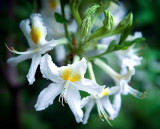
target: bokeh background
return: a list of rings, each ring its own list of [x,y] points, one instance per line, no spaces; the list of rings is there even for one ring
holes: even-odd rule
[[[26,77],[27,72],[30,65],[30,60],[23,62],[14,68],[7,64],[6,61],[9,57],[13,56],[13,54],[7,50],[4,44],[5,42],[9,47],[14,46],[18,50],[25,50],[28,46],[25,38],[19,28],[19,24],[22,19],[27,19],[32,12],[35,6],[41,6],[38,0],[36,5],[34,1],[16,0],[5,0],[0,2],[0,72],[0,129],[59,129],[63,128],[68,129],[72,128],[77,129],[116,129],[120,128],[125,129],[143,129],[141,128],[150,129],[160,129],[160,17],[159,12],[160,4],[160,0],[124,0],[122,1],[128,10],[133,12],[134,16],[134,20],[139,20],[133,31],[141,31],[146,39],[146,41],[141,44],[141,55],[143,58],[142,65],[136,68],[136,74],[131,81],[132,85],[141,90],[146,90],[147,92],[146,98],[143,100],[137,99],[130,95],[126,96],[122,96],[122,106],[119,115],[115,120],[111,121],[113,127],[109,126],[108,122],[102,122],[98,116],[96,106],[92,111],[88,123],[85,125],[81,124],[77,124],[74,117],[72,113],[67,105],[63,107],[58,101],[57,98],[54,102],[54,105],[49,106],[46,110],[40,112],[36,112],[34,108],[38,95],[43,88],[48,86],[49,82],[42,78],[40,73],[39,68],[36,74],[36,81],[33,85],[29,86]],[[37,8],[37,12],[40,10]]]

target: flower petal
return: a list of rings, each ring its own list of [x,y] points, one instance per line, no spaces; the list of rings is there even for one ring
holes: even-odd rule
[[[41,59],[41,55],[38,53],[33,55],[31,65],[29,71],[27,75],[27,78],[29,82],[29,85],[33,84],[33,83],[35,80],[35,75],[37,68],[40,63]]]
[[[121,106],[121,95],[120,94],[116,94],[114,97],[113,102],[113,109],[115,110],[115,114],[114,114],[113,118],[116,118],[118,116]]]
[[[39,95],[38,98],[37,102],[35,106],[36,111],[44,110],[46,108],[50,105],[53,104],[53,101],[58,94],[60,94],[61,90],[62,92],[63,86],[64,85],[59,84],[51,83],[48,87],[42,90]]]
[[[81,97],[78,91],[75,89],[70,85],[68,88],[68,90],[66,96],[63,97],[65,97],[67,101],[69,106],[73,113],[77,122],[80,123],[78,122],[82,122],[83,114],[83,112],[80,105],[81,101],[80,103],[81,99]]]
[[[89,102],[91,97],[89,96],[86,97],[81,100],[81,108],[82,108]]]
[[[67,66],[63,66],[59,68],[59,72],[62,73],[64,72],[62,71],[64,71],[68,68],[70,68],[71,72],[72,70],[71,74],[75,74],[75,73],[79,75],[80,75],[80,79],[85,77],[84,76],[84,75],[86,71],[87,66],[86,61],[85,57],[84,59],[83,57],[81,60],[74,63],[70,65],[70,64]],[[79,79],[78,80],[79,82]]]
[[[27,40],[30,47],[33,48],[37,47],[32,40],[30,35],[31,29],[29,23],[30,25],[30,20],[28,19],[24,20],[22,20],[20,24],[20,28],[23,32]]]
[[[27,55],[20,55],[16,57],[12,57],[7,60],[7,63],[13,66],[15,66],[19,63],[23,62],[23,61],[28,59],[32,57],[33,56],[29,54]]]
[[[121,87],[119,86],[115,86],[110,88],[109,87],[109,91],[108,95],[113,95],[119,93],[121,91]]]
[[[73,71],[76,71],[80,73],[82,77],[83,77],[86,72],[87,67],[86,60],[87,59],[83,58],[81,60],[76,62],[72,64],[72,67]]]
[[[57,82],[61,82],[62,80],[59,75],[58,70],[59,68],[53,63],[50,55],[46,54],[42,57],[41,61],[40,68],[42,74],[44,78],[50,79],[52,81]]]
[[[52,50],[54,46],[55,48],[57,41],[53,39],[51,41],[44,43],[46,44],[40,45],[41,50],[41,54],[43,54],[47,52],[48,51]]]
[[[32,25],[32,29],[38,29],[39,30],[41,35],[40,36],[38,41],[37,41],[39,45],[41,45],[45,43],[46,43],[45,38],[47,34],[47,31],[45,25],[44,27],[43,19],[42,19],[40,14],[36,13],[35,13],[30,16]]]
[[[90,93],[88,94],[96,95],[100,94],[103,90],[105,86],[100,86],[95,82],[93,80],[85,79],[85,78],[80,81],[74,82],[72,84],[77,90],[81,90]]]
[[[90,99],[90,100],[85,107],[86,110],[84,116],[83,124],[86,124],[88,120],[91,110],[92,110],[95,103],[96,102],[92,99]]]

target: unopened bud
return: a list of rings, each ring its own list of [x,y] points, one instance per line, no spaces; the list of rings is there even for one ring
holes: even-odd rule
[[[112,15],[110,11],[104,11],[105,15],[105,18],[103,22],[104,26],[103,26],[106,30],[107,32],[112,30],[114,26],[114,20]]]
[[[115,33],[121,33],[125,30],[123,29],[127,29],[126,28],[131,26],[133,22],[133,14],[131,13],[129,13],[117,26],[114,30]]]
[[[86,18],[82,20],[79,30],[80,34],[80,38],[84,39],[82,38],[84,38],[90,33],[91,29],[91,17],[89,16],[90,17],[86,17]]]

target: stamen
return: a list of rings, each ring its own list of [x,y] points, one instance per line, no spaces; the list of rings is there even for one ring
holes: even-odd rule
[[[62,98],[62,106],[64,106],[63,101],[63,95]]]
[[[11,48],[11,49],[5,44],[8,50],[16,54],[21,54],[23,55],[27,54],[25,55],[35,53],[39,51],[41,49],[37,47],[37,48],[30,50],[28,50],[24,52],[20,52],[16,50],[12,47]]]
[[[146,92],[141,92],[137,90],[132,88],[133,87],[128,86],[129,92],[129,93],[135,97],[140,99],[144,99],[146,95]]]
[[[110,118],[105,111],[100,101],[100,100],[97,99],[96,101],[97,103],[97,107],[99,116],[102,121],[104,121],[104,118],[111,126],[113,125],[109,122]]]

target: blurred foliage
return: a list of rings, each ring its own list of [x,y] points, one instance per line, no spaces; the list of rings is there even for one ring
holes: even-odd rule
[[[137,68],[136,74],[133,78],[131,83],[138,89],[142,86],[142,90],[147,89],[147,94],[145,99],[143,100],[136,99],[130,95],[126,96],[122,96],[122,105],[121,110],[119,116],[115,120],[111,121],[114,127],[110,127],[107,122],[103,122],[98,118],[96,106],[90,116],[88,124],[84,125],[76,123],[73,114],[66,104],[64,108],[58,101],[58,99],[55,100],[54,105],[49,106],[46,110],[40,112],[36,112],[33,105],[36,103],[36,100],[39,93],[43,88],[48,86],[48,81],[42,78],[40,71],[36,75],[37,81],[31,86],[25,85],[25,88],[21,89],[19,93],[20,100],[19,101],[20,108],[18,112],[20,112],[20,120],[22,129],[58,129],[63,128],[68,129],[72,128],[79,129],[107,129],[116,129],[120,128],[125,129],[143,128],[148,129],[160,129],[160,122],[159,124],[160,117],[160,45],[159,41],[160,31],[160,18],[159,14],[160,0],[131,0],[129,1],[125,0],[121,2],[124,2],[129,11],[132,11],[134,15],[134,19],[139,21],[137,25],[134,29],[137,31],[142,31],[146,40],[145,44],[143,44],[144,48],[140,54],[143,55],[142,65]],[[36,8],[38,11],[40,6],[39,1],[35,5],[35,1],[31,1],[19,0],[16,1],[12,0],[7,1],[1,1],[0,8],[0,13],[1,17],[0,24],[0,40],[1,44],[0,49],[0,64],[1,68],[0,75],[0,126],[1,129],[7,129],[14,128],[16,116],[14,110],[14,102],[15,92],[9,87],[8,78],[4,75],[4,71],[3,69],[7,66],[6,61],[8,57],[8,53],[5,47],[4,43],[6,42],[10,45],[16,46],[15,48],[19,50],[25,50],[27,47],[27,43],[22,33],[19,28],[19,24],[21,20],[29,17],[32,12],[35,12]],[[26,61],[18,65],[17,69],[18,73],[18,81],[22,84],[27,84],[25,77],[27,73],[29,66],[30,61]],[[99,80],[103,78],[103,74],[96,79]]]

